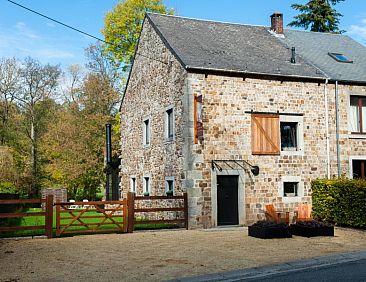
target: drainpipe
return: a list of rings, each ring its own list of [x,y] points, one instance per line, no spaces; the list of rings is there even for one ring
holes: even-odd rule
[[[325,111],[325,118],[326,136],[326,145],[327,163],[327,179],[330,179],[330,154],[329,135],[329,114],[328,99],[327,94],[328,96],[327,89],[328,83],[328,79],[326,79],[325,82],[324,93]]]
[[[335,89],[336,115],[336,137],[337,155],[337,165],[338,173],[338,177],[339,179],[341,175],[340,156],[340,152],[339,133],[339,106],[338,87],[338,81],[335,81]]]

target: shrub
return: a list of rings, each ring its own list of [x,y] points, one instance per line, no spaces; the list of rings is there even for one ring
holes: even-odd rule
[[[345,225],[353,227],[366,227],[366,180],[335,179],[331,180],[321,180],[319,179],[312,182],[312,192],[313,212],[313,216],[322,220],[333,222],[341,225]]]
[[[13,183],[9,182],[0,182],[0,193],[9,194],[16,194],[18,192],[15,185]]]

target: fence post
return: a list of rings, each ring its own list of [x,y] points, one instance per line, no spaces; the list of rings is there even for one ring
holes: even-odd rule
[[[47,195],[46,198],[46,202],[45,221],[45,232],[48,239],[52,238],[53,232],[53,195]]]
[[[128,210],[127,222],[128,226],[127,231],[129,233],[133,233],[134,227],[134,209],[135,209],[134,205],[135,197],[135,193],[131,192],[128,192],[127,198]]]
[[[183,195],[184,195],[184,215],[185,223],[185,227],[188,231],[188,195],[186,191]]]

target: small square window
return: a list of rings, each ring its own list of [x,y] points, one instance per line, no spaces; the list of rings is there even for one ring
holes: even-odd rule
[[[353,63],[353,61],[348,59],[344,54],[338,53],[328,53],[332,58],[339,62],[346,63]]]
[[[298,189],[299,183],[297,182],[284,182],[283,185],[283,189],[284,195],[282,196],[287,197],[297,197],[298,195]]]
[[[360,178],[364,179],[366,176],[366,160],[361,160],[353,159],[352,162],[352,175],[354,179],[358,179]]]
[[[165,190],[167,194],[169,194],[173,195],[174,191],[174,178],[172,177],[167,177],[166,179]]]
[[[297,131],[298,123],[296,122],[282,122],[280,123],[281,143],[281,150],[284,151],[296,151],[298,148],[297,135]]]

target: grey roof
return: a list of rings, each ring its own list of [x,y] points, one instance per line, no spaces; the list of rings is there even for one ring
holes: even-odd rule
[[[285,30],[284,33],[285,37],[281,40],[289,47],[296,47],[297,52],[306,60],[323,71],[330,79],[334,80],[356,82],[366,82],[366,48],[349,37],[344,35],[312,32],[305,31]],[[349,59],[353,61],[353,63],[348,63],[338,62],[328,55],[329,51],[331,53],[340,53],[345,55]]]
[[[320,78],[325,77],[319,70],[298,56],[296,64],[290,63],[291,55],[291,49],[269,32],[267,27],[233,24],[199,20],[155,14],[148,14],[147,17],[151,22],[164,41],[184,66],[188,69],[218,70],[224,71],[286,76],[297,77]]]

